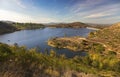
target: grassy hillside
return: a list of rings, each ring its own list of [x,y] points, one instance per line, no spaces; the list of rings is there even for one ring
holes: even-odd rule
[[[28,50],[24,47],[13,46],[9,46],[5,44],[0,43],[0,77],[74,77],[72,76],[77,77],[119,77],[120,75],[120,65],[119,67],[120,61],[115,56],[115,54],[103,55],[100,54],[95,52],[91,54],[89,54],[84,57],[77,56],[73,58],[66,58],[65,55],[56,55],[55,51],[51,50],[49,56],[47,53],[48,51],[44,54],[36,51],[36,49],[32,49]]]
[[[64,28],[84,28],[88,26],[87,24],[79,22],[75,22],[71,23],[62,23],[53,25],[49,25],[49,27]]]
[[[94,32],[90,33],[89,37],[88,38],[95,41],[100,42],[105,44],[107,49],[110,50],[116,51],[118,53],[119,52],[120,54],[120,23],[115,23],[117,24],[114,24],[111,26],[107,28]]]
[[[31,29],[38,29],[46,27],[42,24],[30,23],[22,23],[10,22],[11,21],[7,22],[4,22],[0,21],[0,34],[8,33],[13,32],[18,30]]]
[[[95,24],[91,24],[79,22],[74,22],[72,23],[61,23],[57,24],[56,22],[56,24],[48,25],[48,27],[62,28],[83,28],[90,27],[94,28],[101,29],[108,27],[109,25]]]
[[[21,30],[26,29],[35,29],[44,28],[46,26],[42,24],[32,23],[15,23],[12,25]]]
[[[19,30],[11,24],[6,23],[4,22],[0,22],[0,34],[8,33],[13,32],[17,30]]]
[[[89,25],[89,27],[91,27],[99,29],[103,29],[108,27],[112,25],[113,24],[97,24],[87,23],[85,23]]]

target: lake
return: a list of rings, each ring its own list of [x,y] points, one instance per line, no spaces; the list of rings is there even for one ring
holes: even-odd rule
[[[20,46],[24,46],[23,45],[27,47],[28,49],[37,47],[38,48],[40,49],[40,52],[44,52],[47,48],[47,50],[51,50],[51,49],[55,50],[57,54],[64,54],[68,57],[74,57],[76,55],[84,56],[85,54],[85,52],[73,52],[69,50],[65,49],[61,49],[53,48],[47,45],[47,40],[53,37],[62,37],[66,36],[68,37],[75,36],[79,36],[86,37],[88,34],[89,33],[95,30],[84,28],[75,29],[71,28],[45,28],[43,29],[29,30],[25,30],[17,31],[15,32],[2,35],[0,35],[0,42],[5,43],[12,45],[15,43],[16,43]]]

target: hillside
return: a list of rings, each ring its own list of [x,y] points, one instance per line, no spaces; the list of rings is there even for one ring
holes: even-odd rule
[[[0,34],[8,33],[13,32],[17,30],[19,30],[11,24],[9,23],[1,22],[0,20]]]
[[[95,53],[89,54],[84,57],[78,56],[72,58],[68,58],[64,55],[57,55],[52,49],[49,54],[48,56],[47,52],[49,51],[45,51],[46,53],[44,54],[37,51],[36,49],[32,49],[28,50],[24,47],[20,47],[16,45],[15,46],[11,46],[4,44],[0,43],[0,77],[119,77],[120,75],[120,65],[119,67],[120,61],[115,57],[114,57],[115,55],[113,54],[109,56],[105,55],[100,55],[99,53]]]
[[[13,27],[14,26],[19,29],[21,30],[28,29],[38,29],[46,27],[44,26],[46,25],[35,23],[13,23]]]
[[[85,23],[90,26],[87,27],[90,27],[99,29],[103,29],[108,27],[112,25],[110,24],[99,24],[89,23]]]
[[[107,47],[105,47],[109,50],[112,50],[118,52],[116,53],[120,53],[120,23],[115,23],[117,24],[114,24],[111,26],[107,28],[94,32],[90,33],[89,37],[88,38],[94,41],[100,42],[105,44]]]
[[[45,28],[45,25],[41,24],[33,23],[20,23],[8,21],[0,21],[0,34],[10,33],[18,30],[32,29],[36,29]]]
[[[62,23],[53,25],[49,25],[49,27],[64,28],[84,28],[88,26],[87,24],[79,22],[75,22],[71,23]]]

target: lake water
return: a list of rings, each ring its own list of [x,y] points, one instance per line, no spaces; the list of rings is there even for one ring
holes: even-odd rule
[[[76,36],[81,36],[85,37],[87,36],[89,32],[93,31],[94,30],[83,28],[78,29],[68,28],[46,28],[42,29],[30,30],[25,30],[17,31],[12,33],[1,35],[0,36],[0,42],[10,44],[14,45],[12,44],[16,43],[20,46],[24,46],[23,45],[27,47],[28,48],[36,48],[34,47],[40,48],[40,51],[43,52],[47,49],[50,50],[52,49],[56,51],[57,54],[64,54],[68,57],[72,57],[76,55],[83,55],[81,56],[85,55],[85,52],[73,52],[69,50],[65,49],[59,49],[53,48],[47,45],[47,40],[53,37],[60,37],[69,36],[67,37]]]

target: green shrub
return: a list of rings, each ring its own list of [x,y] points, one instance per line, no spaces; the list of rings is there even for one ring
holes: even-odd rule
[[[0,52],[1,54],[8,53],[6,54],[12,53],[12,52],[9,47],[8,45],[4,44],[0,44]]]
[[[105,49],[103,46],[103,45],[95,43],[94,43],[91,49],[92,49],[93,52],[97,53],[101,53],[106,50]]]
[[[113,51],[108,51],[108,55],[116,55],[117,53]]]

